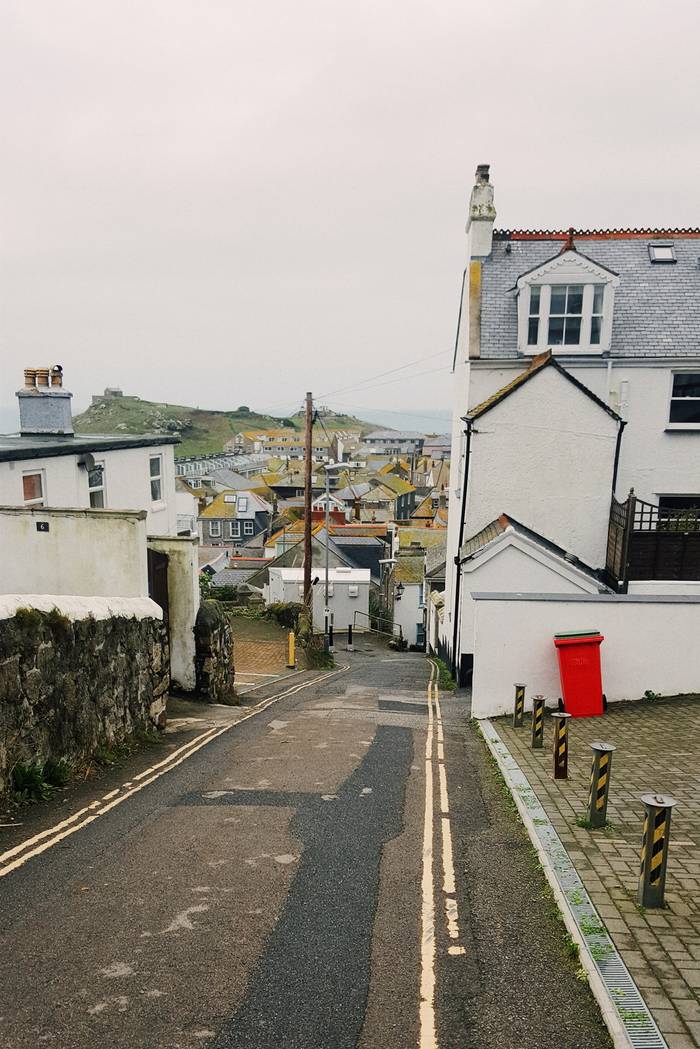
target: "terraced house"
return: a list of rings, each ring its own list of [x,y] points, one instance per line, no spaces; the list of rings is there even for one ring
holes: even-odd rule
[[[199,515],[200,542],[209,546],[224,546],[236,549],[254,543],[255,539],[263,533],[268,534],[271,522],[272,506],[258,495],[249,490],[240,491],[230,490],[219,494]]]
[[[667,229],[560,231],[494,230],[496,212],[488,165],[478,167],[468,217],[468,248],[454,362],[454,400],[444,632],[441,643],[456,665],[473,650],[471,617],[463,615],[471,592],[495,590],[551,592],[598,589],[621,594],[691,595],[700,593],[700,229]],[[498,523],[506,518],[513,524],[504,534]]]

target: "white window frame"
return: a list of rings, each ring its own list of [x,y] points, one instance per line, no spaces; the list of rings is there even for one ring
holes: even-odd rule
[[[23,505],[29,507],[43,507],[47,505],[46,480],[45,469],[34,469],[22,471],[22,491]],[[24,478],[39,476],[41,487],[41,496],[34,499],[24,499]]]
[[[149,455],[149,476],[151,499],[151,503],[159,503],[163,501],[163,457],[161,453],[156,455]],[[157,461],[158,463],[158,473],[154,475],[152,472],[152,464]],[[158,484],[158,495],[154,496],[154,483]]]
[[[251,520],[243,520],[243,536],[252,536],[254,533],[254,522]]]
[[[106,471],[105,460],[95,462],[95,471],[99,468],[100,472],[101,481],[99,485],[95,486],[90,486],[90,474],[92,471],[88,470],[87,474],[89,503],[91,508],[100,508],[104,509],[107,505],[106,482]],[[102,505],[98,507],[93,506],[92,495],[98,493],[102,493]]]
[[[666,429],[671,430],[696,431],[700,431],[700,421],[696,422],[672,422],[670,419],[672,402],[675,400],[691,400],[700,404],[700,398],[686,398],[673,396],[674,381],[677,375],[700,375],[700,369],[689,369],[676,369],[670,372],[669,379],[668,414],[668,420],[666,424]]]
[[[526,356],[538,355],[550,349],[554,354],[563,356],[594,355],[598,356],[609,351],[611,340],[615,290],[619,284],[619,277],[590,260],[585,259],[576,252],[568,252],[544,264],[536,270],[522,276],[517,282],[518,304],[518,349]],[[548,340],[551,296],[552,287],[563,285],[581,285],[583,290],[582,318],[579,344],[550,344]],[[599,342],[591,344],[591,321],[593,314],[594,290],[598,285],[603,287],[602,319]],[[531,292],[536,286],[540,291],[538,340],[532,344],[528,343]]]
[[[248,508],[248,496],[239,496],[237,500],[237,512],[247,512]]]
[[[221,520],[211,519],[209,521],[209,532],[210,538],[221,538],[222,531],[221,526]]]

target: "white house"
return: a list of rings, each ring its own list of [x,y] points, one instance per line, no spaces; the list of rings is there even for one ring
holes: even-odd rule
[[[416,552],[399,553],[392,573],[393,595],[393,614],[394,628],[400,627],[402,636],[409,646],[423,647],[426,638],[424,588],[425,550]]]
[[[331,612],[334,629],[338,635],[347,630],[348,624],[361,631],[368,627],[370,579],[370,569],[356,569],[345,567],[337,567],[329,570],[329,597],[328,606]],[[269,567],[269,580],[264,589],[266,603],[300,603],[304,600],[303,586],[304,568]],[[313,627],[315,631],[323,631],[325,620],[325,581],[322,570],[313,589]]]
[[[20,417],[20,433],[0,436],[0,505],[146,510],[148,534],[177,535],[177,511],[175,495],[174,445],[179,441],[174,435],[74,434],[71,410],[71,395],[63,386],[61,369],[26,369],[24,387],[17,392]]]
[[[193,628],[199,605],[196,531],[192,536],[191,512],[185,521],[176,500],[174,454],[177,437],[164,435],[76,434],[73,429],[70,392],[64,388],[62,368],[25,369],[25,384],[18,392],[20,433],[0,436],[0,508],[23,509],[23,514],[2,514],[0,522],[4,559],[21,565],[31,544],[33,563],[26,577],[43,573],[46,580],[53,578],[59,595],[138,596],[138,587],[146,587],[149,595],[161,605],[169,628],[172,681],[186,690],[195,687]],[[51,562],[58,554],[66,560],[61,574],[51,569]],[[5,573],[0,589],[9,592],[10,572]],[[21,536],[29,529],[34,541],[29,545]],[[128,531],[130,547],[127,553],[124,538]],[[142,545],[137,556],[133,553],[134,543]],[[76,513],[53,513],[62,509]]]
[[[468,242],[454,363],[453,418],[445,607],[440,645],[443,655],[463,670],[475,648],[469,594],[489,591],[564,593],[592,586],[622,594],[698,594],[700,588],[700,500],[700,230],[494,231],[496,213],[488,166],[480,165],[472,193],[467,228]],[[486,530],[502,517],[511,522],[500,537],[473,549]],[[571,565],[578,565],[585,579],[571,577]]]

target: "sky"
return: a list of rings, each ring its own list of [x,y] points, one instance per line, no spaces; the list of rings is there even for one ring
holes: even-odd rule
[[[490,163],[499,228],[700,226],[700,111],[699,70],[700,6],[696,1],[566,0],[401,0],[265,0],[0,0],[0,119],[3,141],[0,194],[0,410],[12,405],[23,367],[62,363],[77,411],[108,384],[150,399],[226,410],[244,404],[283,413],[299,408],[306,390],[338,410],[384,412],[387,424],[409,409],[428,426],[450,406],[450,366],[466,243],[464,228],[476,164]]]

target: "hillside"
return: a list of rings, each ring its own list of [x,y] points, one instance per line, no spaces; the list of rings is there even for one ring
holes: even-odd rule
[[[244,430],[287,427],[299,430],[303,428],[303,417],[298,415],[291,417],[273,417],[256,413],[247,409],[228,412],[207,410],[183,406],[152,402],[131,396],[111,399],[101,399],[74,419],[75,431],[82,433],[172,433],[182,439],[176,450],[176,455],[187,455],[219,452],[232,435]],[[377,428],[377,424],[357,419],[351,416],[323,417],[326,428],[359,428],[366,434]]]

